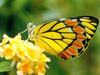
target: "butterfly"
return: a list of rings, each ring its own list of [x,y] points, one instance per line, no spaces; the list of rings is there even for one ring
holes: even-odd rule
[[[58,56],[66,60],[74,57],[80,56],[86,49],[89,43],[89,42],[93,37],[97,29],[98,23],[99,25],[99,20],[97,18],[90,16],[77,16],[79,17],[71,18],[63,18],[51,20],[42,24],[39,25],[35,28],[33,29],[31,26],[31,30],[29,27],[29,35],[30,40],[35,42],[35,44],[44,49],[50,54]]]

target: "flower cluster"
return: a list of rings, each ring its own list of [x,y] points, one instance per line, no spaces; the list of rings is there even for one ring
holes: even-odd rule
[[[50,60],[43,52],[45,51],[37,46],[33,45],[34,44],[26,40],[21,40],[21,36],[19,33],[16,37],[12,38],[9,37],[5,34],[4,34],[2,42],[0,44],[0,57],[2,57],[8,60],[12,60],[13,63],[13,61],[16,62],[17,74],[20,75],[25,75],[27,74],[32,75],[30,74],[44,75],[46,70],[45,68],[47,67],[46,62],[49,62]]]

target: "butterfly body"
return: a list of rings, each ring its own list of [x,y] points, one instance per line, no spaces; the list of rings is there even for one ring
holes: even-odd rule
[[[94,35],[95,32],[98,24],[98,20],[96,18],[89,16],[79,16],[81,17],[71,18],[63,18],[56,20],[52,20],[42,24],[36,27],[32,33],[31,35],[30,33],[30,39],[35,42],[35,44],[44,49],[49,53],[53,55],[60,56],[62,58],[66,60],[67,59],[79,56],[81,54],[85,51],[86,47],[88,44],[89,40],[91,40]]]

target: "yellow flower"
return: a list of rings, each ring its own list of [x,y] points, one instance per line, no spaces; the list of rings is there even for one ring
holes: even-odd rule
[[[4,57],[4,50],[1,46],[0,49],[0,57]]]
[[[18,72],[17,70],[18,75],[24,74],[22,75],[27,74],[32,74],[34,72],[33,69],[34,63],[27,59],[22,60],[24,61],[18,63],[17,66]]]
[[[1,43],[0,42],[0,46],[4,46],[10,39],[5,33],[3,36],[3,39]]]
[[[45,67],[47,67],[48,68],[46,64],[46,62],[50,62],[50,59],[43,54],[41,55],[36,67],[36,71],[38,75],[44,75],[46,71]]]
[[[5,57],[5,59],[10,60],[12,59],[12,63],[14,60],[17,64],[17,68],[16,66],[17,70],[17,74],[19,75],[34,74],[32,73],[39,75],[45,75],[47,64],[46,66],[46,62],[50,62],[50,60],[45,54],[44,56],[44,52],[43,54],[44,50],[35,45],[32,45],[34,44],[28,41],[24,40],[21,39],[21,35],[19,33],[16,37],[12,38],[9,37],[5,34],[3,37],[3,39],[1,43],[0,44],[0,57]]]
[[[32,61],[38,61],[40,57],[40,56],[43,52],[44,50],[36,46],[35,46],[31,43],[27,43],[27,46],[25,43],[26,51],[26,56]]]
[[[42,61],[46,62],[50,62],[50,58],[46,57],[47,56],[43,54],[41,55],[39,60]]]
[[[16,55],[21,59],[25,59],[26,58],[25,51],[26,53],[26,48],[22,45],[24,44],[19,44],[17,47],[16,51]]]
[[[6,59],[11,59],[15,56],[15,52],[13,48],[14,48],[13,45],[7,44],[4,46],[4,55]]]

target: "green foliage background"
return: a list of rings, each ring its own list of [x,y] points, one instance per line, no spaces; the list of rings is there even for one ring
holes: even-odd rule
[[[32,22],[37,25],[40,23],[42,23],[44,21],[56,18],[67,17],[72,17],[86,15],[90,15],[98,18],[99,20],[100,18],[100,0],[0,0],[0,38],[1,40],[4,33],[5,33],[9,35],[10,36],[14,36],[18,33],[26,29],[26,27],[27,23]],[[49,63],[48,64],[50,68],[47,71],[46,75],[100,75],[100,25],[99,25],[96,33],[87,50],[81,57],[66,61],[63,60],[54,56],[49,55],[51,58],[51,62]],[[27,33],[26,33],[24,34],[23,35],[24,39],[27,38]],[[6,75],[6,73],[0,73],[0,75]]]

